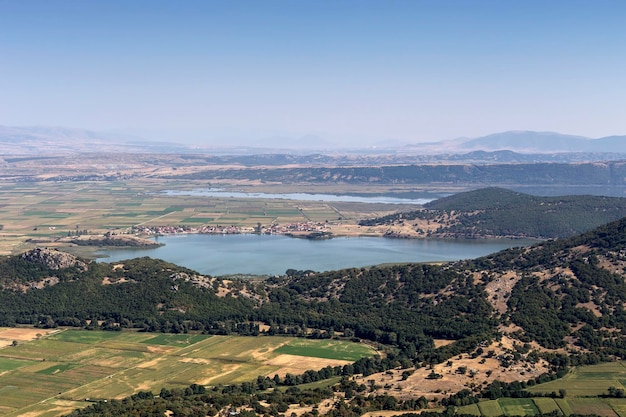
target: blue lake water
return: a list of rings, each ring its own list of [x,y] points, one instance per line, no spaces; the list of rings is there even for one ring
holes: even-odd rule
[[[378,203],[391,204],[417,204],[422,205],[449,194],[441,194],[423,193],[424,198],[402,198],[387,196],[364,196],[342,195],[322,194],[300,193],[258,193],[231,191],[227,191],[216,188],[209,188],[205,189],[183,190],[165,190],[163,193],[169,196],[194,196],[224,198],[244,198],[267,199],[280,199],[304,201],[346,202]]]
[[[397,239],[370,237],[351,237],[316,240],[299,239],[275,235],[212,235],[191,234],[159,237],[156,241],[166,246],[148,249],[114,249],[98,252],[109,257],[99,261],[110,262],[145,256],[162,259],[197,271],[201,273],[215,276],[235,274],[281,275],[288,269],[322,271],[389,263],[446,261],[477,258],[509,247],[524,246],[534,243],[530,241],[505,239],[484,241],[474,240],[461,241],[421,239]]]

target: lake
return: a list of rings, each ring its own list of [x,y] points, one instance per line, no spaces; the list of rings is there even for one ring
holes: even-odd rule
[[[229,191],[217,188],[208,188],[204,189],[182,190],[166,190],[162,193],[169,196],[194,196],[224,198],[240,198],[263,199],[280,199],[304,201],[346,202],[376,203],[393,204],[414,204],[421,205],[442,197],[449,195],[441,193],[412,193],[422,196],[419,198],[402,198],[382,195],[374,196],[341,195],[323,194],[299,193],[261,193],[251,192]]]
[[[212,276],[238,274],[281,275],[288,269],[322,271],[389,263],[446,261],[477,258],[509,247],[530,245],[535,242],[526,240],[470,240],[398,239],[371,237],[344,237],[322,240],[308,240],[276,235],[258,235],[252,234],[222,235],[190,234],[157,237],[156,241],[166,245],[158,248],[142,249],[114,249],[98,252],[99,256],[107,254],[108,258],[100,258],[99,261],[110,262],[145,256],[162,259]]]

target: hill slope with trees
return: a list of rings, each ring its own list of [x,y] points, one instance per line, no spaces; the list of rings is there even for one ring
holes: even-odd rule
[[[364,226],[387,225],[391,226],[416,220],[426,221],[432,224],[429,236],[470,238],[483,237],[499,237],[536,238],[542,239],[567,237],[590,230],[599,226],[626,216],[626,198],[579,195],[556,197],[539,197],[495,187],[454,194],[425,204],[423,210],[399,213],[379,218],[362,220],[359,224]]]

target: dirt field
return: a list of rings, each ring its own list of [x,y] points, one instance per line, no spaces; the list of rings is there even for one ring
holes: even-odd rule
[[[9,346],[15,341],[20,342],[30,341],[56,332],[56,330],[37,329],[31,328],[0,328],[0,347]]]
[[[283,377],[288,373],[295,375],[303,374],[306,371],[312,369],[321,369],[327,366],[342,366],[351,362],[347,361],[309,357],[305,359],[301,356],[282,354],[270,359],[265,362],[266,365],[279,366],[280,370],[276,372],[272,372],[266,376],[272,376],[276,374]]]

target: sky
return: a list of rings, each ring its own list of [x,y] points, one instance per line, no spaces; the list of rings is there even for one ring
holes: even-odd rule
[[[152,139],[202,144],[221,143],[260,143],[273,140],[312,141],[348,146],[382,143],[415,143],[485,135],[508,130],[552,131],[594,137],[626,134],[626,0],[461,0],[347,0],[309,1],[237,0],[233,1],[109,0],[0,0],[0,126],[60,126],[132,133]]]

